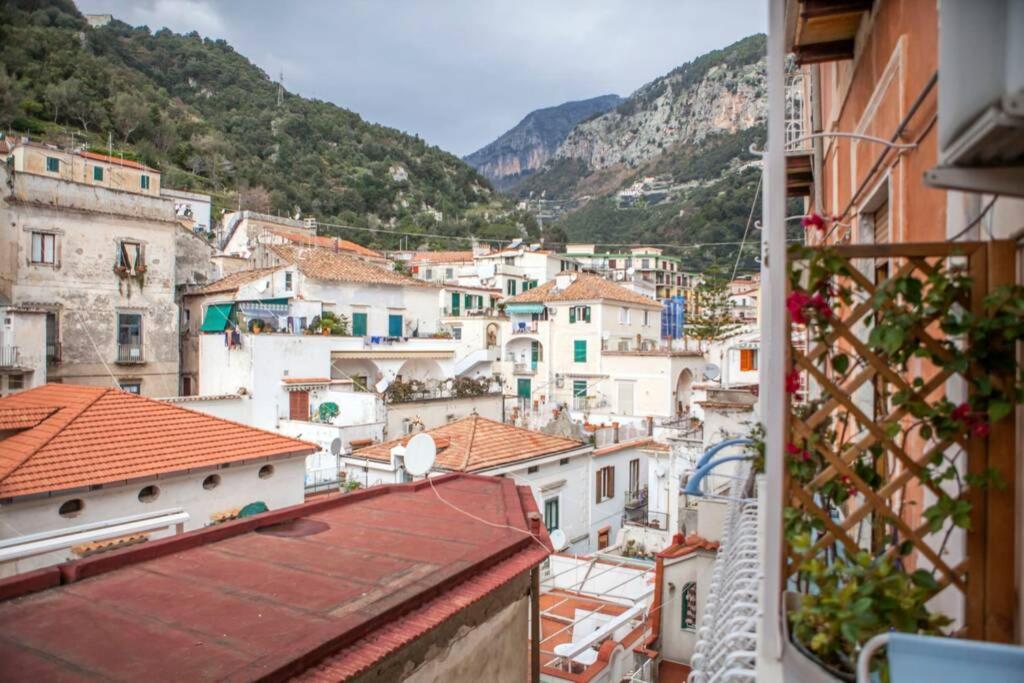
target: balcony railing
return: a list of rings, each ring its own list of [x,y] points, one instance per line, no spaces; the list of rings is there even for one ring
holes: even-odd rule
[[[647,489],[640,489],[635,491],[627,490],[625,494],[625,506],[627,510],[631,510],[643,508],[647,505]]]
[[[0,367],[10,368],[13,367],[17,367],[19,362],[19,351],[17,346],[11,345],[0,346]]]
[[[142,343],[119,343],[117,346],[117,355],[116,362],[124,364],[143,363],[145,362]]]
[[[535,367],[530,363],[514,363],[513,369],[513,373],[519,375],[535,375],[537,371]]]
[[[515,322],[511,324],[511,334],[515,335],[520,334],[535,334],[538,330],[538,321],[521,321],[519,322]]]
[[[62,359],[62,347],[60,342],[56,341],[48,341],[46,344],[46,358],[47,364],[51,365],[60,363]]]
[[[445,317],[498,317],[500,314],[498,310],[494,308],[462,308],[454,309],[446,305],[442,310]]]
[[[809,101],[806,74],[800,69],[787,75],[785,93],[785,140],[787,153],[803,153],[812,150],[811,141],[804,139],[811,129],[809,121]]]

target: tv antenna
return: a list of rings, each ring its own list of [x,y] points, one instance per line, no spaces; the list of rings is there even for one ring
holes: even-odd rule
[[[436,456],[436,445],[432,437],[425,433],[418,433],[410,439],[405,448],[404,461],[405,471],[414,476],[426,476],[430,471],[434,464]]]

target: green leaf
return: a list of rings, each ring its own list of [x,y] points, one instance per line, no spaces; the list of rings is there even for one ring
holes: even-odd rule
[[[899,553],[902,556],[907,556],[911,554],[914,549],[914,545],[912,541],[907,540],[900,544]]]
[[[1008,401],[1001,399],[995,399],[990,402],[988,408],[988,415],[991,422],[997,422],[1010,413],[1012,409],[1012,404]]]
[[[849,357],[845,354],[838,354],[832,358],[832,364],[834,369],[841,374],[843,374],[849,369]]]
[[[885,423],[883,429],[885,434],[891,439],[896,437],[900,432],[901,428],[901,424],[898,422],[889,422]]]
[[[931,572],[923,569],[918,569],[911,575],[911,579],[915,585],[930,590],[936,590],[940,587]]]

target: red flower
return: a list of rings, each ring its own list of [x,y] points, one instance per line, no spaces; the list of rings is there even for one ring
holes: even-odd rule
[[[805,227],[814,227],[823,233],[825,231],[826,225],[824,218],[816,213],[813,213],[804,217],[801,224]]]
[[[800,390],[800,374],[798,369],[794,368],[786,375],[785,382],[785,389],[787,393],[794,394]]]
[[[810,299],[810,305],[816,309],[822,317],[829,318],[834,314],[828,302],[821,293],[817,293]]]
[[[985,438],[989,436],[990,432],[990,426],[988,422],[978,421],[972,427],[972,431],[973,435],[979,438]]]
[[[786,306],[794,323],[799,324],[805,324],[808,322],[803,310],[811,303],[811,298],[807,293],[800,290],[794,290],[787,299]]]
[[[970,408],[969,404],[965,402],[956,407],[951,414],[952,419],[960,421],[966,421],[970,414]]]
[[[797,446],[791,443],[787,444],[787,452],[791,455],[800,455],[802,460],[806,462],[810,460],[810,455],[808,451]]]

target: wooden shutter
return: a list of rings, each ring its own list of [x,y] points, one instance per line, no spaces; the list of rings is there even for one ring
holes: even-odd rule
[[[750,371],[754,370],[753,357],[753,350],[749,349],[740,349],[740,371]]]
[[[596,484],[595,488],[596,494],[596,498],[595,502],[599,504],[602,500],[603,469],[599,469],[596,473]]]
[[[615,492],[615,470],[613,466],[608,468],[609,479],[609,483],[607,496],[610,500],[610,498],[614,498]]]
[[[289,393],[289,417],[293,420],[308,420],[309,416],[309,395],[308,391],[293,391]]]

